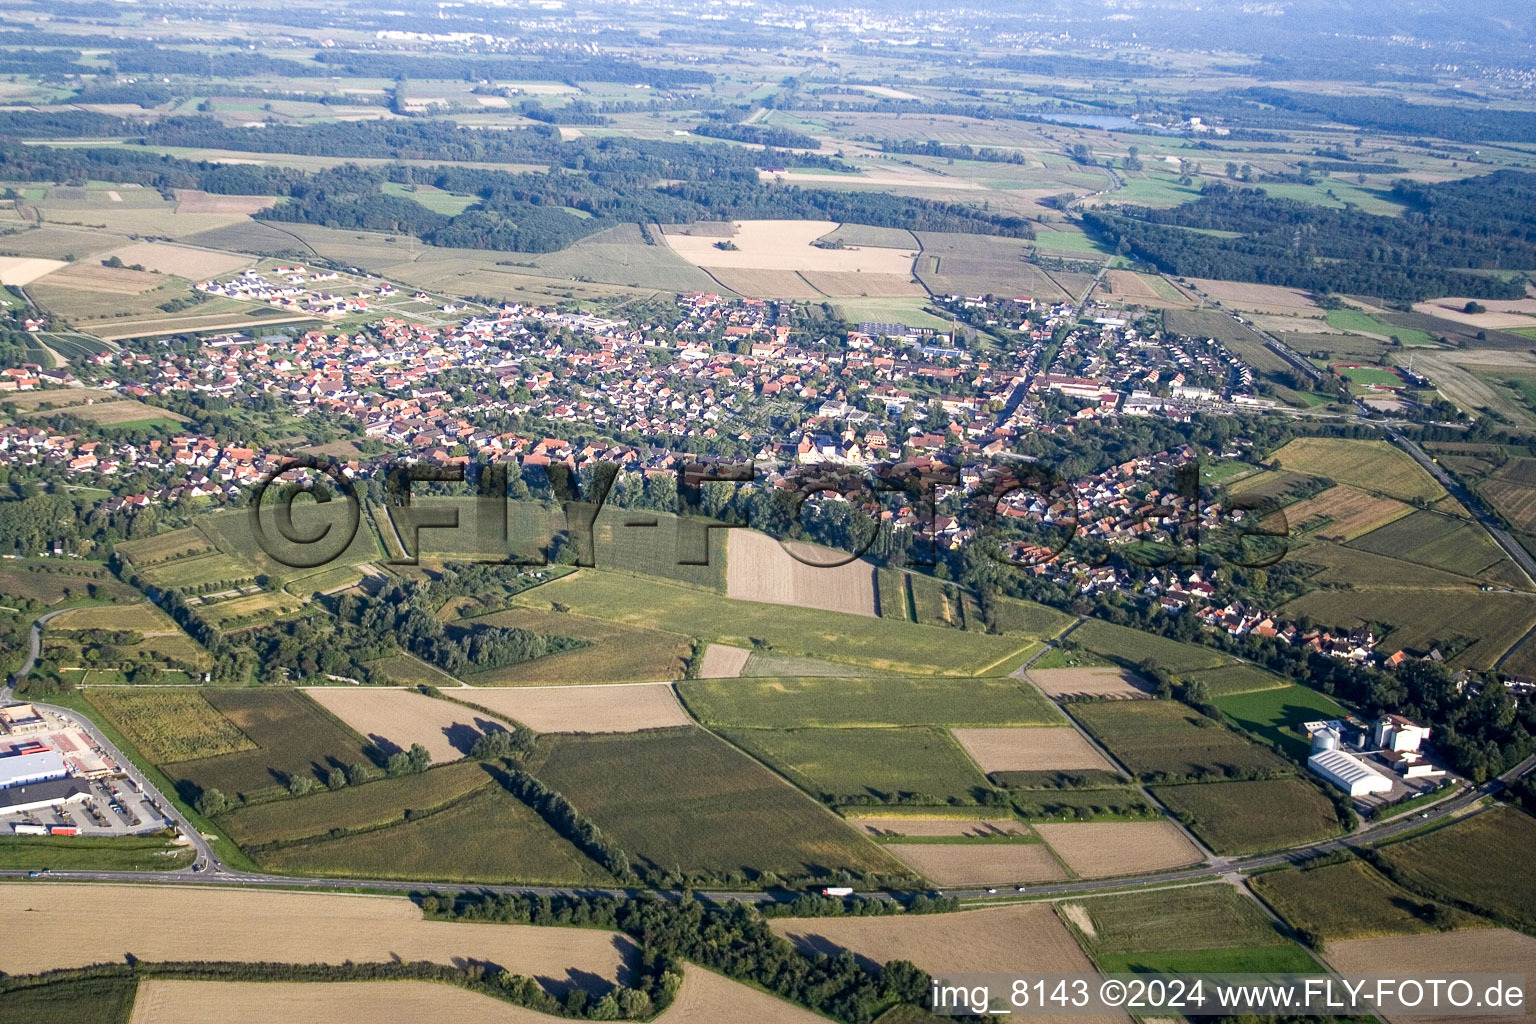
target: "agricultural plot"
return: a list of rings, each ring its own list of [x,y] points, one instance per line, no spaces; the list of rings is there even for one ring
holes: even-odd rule
[[[828,728],[788,730],[744,729],[722,731],[722,735],[808,792],[829,803],[840,804],[871,800],[935,805],[974,802],[991,788],[955,741],[940,728],[913,727],[909,728]]]
[[[1338,833],[1340,826],[1332,804],[1314,785],[1295,779],[1159,786],[1152,792],[1163,803],[1212,850],[1223,855],[1258,852],[1321,839]]]
[[[1152,971],[1189,972],[1255,972],[1316,969],[1315,960],[1287,940],[1254,902],[1226,884],[1208,884],[1161,891],[1107,896],[1061,905],[1062,913],[1073,923],[1100,969],[1108,973]]]
[[[1323,318],[1323,313],[1306,290],[1279,286],[1205,279],[1192,279],[1192,283],[1225,306],[1243,312],[1290,316]]]
[[[846,245],[890,248],[914,252],[920,247],[915,236],[906,229],[874,226],[850,223],[843,223],[819,238],[820,241],[841,242]]]
[[[234,842],[244,847],[322,837],[336,829],[351,831],[402,824],[408,815],[440,809],[462,799],[472,793],[495,784],[487,768],[476,762],[461,762],[395,778],[385,778],[332,791],[325,791],[292,800],[278,800],[238,808],[220,817],[220,825]]]
[[[130,601],[142,601],[142,594],[110,576],[104,566],[96,563],[89,574],[76,571],[60,571],[57,566],[20,567],[13,564],[0,565],[0,594],[39,602],[50,605],[69,598],[87,596],[93,586],[97,595],[113,600]]]
[[[1293,685],[1213,697],[1215,705],[1244,729],[1269,741],[1299,760],[1306,759],[1310,749],[1310,741],[1302,727],[1304,722],[1342,718],[1348,714],[1347,710],[1327,696],[1306,686]]]
[[[76,263],[51,273],[47,277],[47,285],[54,287],[72,288],[123,295],[137,295],[166,283],[163,275],[121,267],[111,267],[98,264]]]
[[[1378,587],[1466,591],[1473,581],[1444,571],[1386,556],[1369,553],[1355,547],[1314,540],[1295,556],[1306,564],[1320,566],[1321,570],[1311,577],[1312,582],[1320,584],[1339,584],[1362,589]]]
[[[1039,639],[1048,639],[1058,635],[1075,621],[1072,616],[1048,606],[1028,601],[1005,597],[999,597],[994,600],[993,623],[1001,632],[1018,634]]]
[[[1092,878],[1145,873],[1172,869],[1200,862],[1204,857],[1175,825],[1166,821],[1137,822],[1038,823],[1033,828],[1075,875],[1085,878]]]
[[[887,274],[840,271],[801,271],[800,276],[815,289],[829,297],[874,298],[892,298],[906,296],[926,297],[928,293],[925,288],[908,274]]]
[[[727,537],[748,533],[744,530],[699,530],[706,538],[697,551],[687,550],[696,540],[687,533],[698,528],[698,523],[663,513],[631,513],[606,505],[596,518],[593,528],[594,562],[597,567],[645,575],[719,591],[725,590],[728,561]],[[707,565],[684,564],[683,558],[701,554],[707,550]],[[517,503],[509,515],[520,515],[528,503]]]
[[[0,260],[0,285],[17,287],[28,285],[68,265],[64,261],[37,257],[3,256]]]
[[[151,537],[121,541],[114,545],[114,550],[129,562],[139,568],[174,559],[185,558],[211,552],[215,549],[203,533],[194,527],[186,527]]]
[[[416,879],[451,882],[502,883],[611,884],[611,876],[550,827],[536,812],[500,786],[491,786],[434,813],[418,814],[403,823],[344,836],[288,845],[256,856],[267,870],[307,875]]]
[[[970,886],[994,883],[1019,884],[1062,880],[1068,875],[1044,843],[1004,841],[980,843],[888,843],[882,848],[897,857],[921,876],[940,886]]]
[[[848,555],[812,545],[789,543],[789,549],[774,538],[756,531],[730,530],[727,550],[726,595],[732,599],[767,603],[877,617],[875,568],[860,559],[838,566]]]
[[[874,836],[945,837],[994,838],[1023,837],[1030,835],[1028,827],[1014,819],[980,819],[973,817],[918,817],[920,813],[938,813],[941,809],[907,809],[902,811],[916,811],[892,816],[880,816],[879,811],[873,816],[849,816],[851,821],[862,831]]]
[[[303,694],[292,690],[239,689],[203,691],[205,699],[253,742],[256,748],[177,763],[167,771],[183,797],[190,800],[206,789],[217,789],[227,796],[258,794],[275,786],[285,786],[290,778],[308,776],[323,780],[330,768],[370,761],[372,753],[361,739],[349,731]]]
[[[222,599],[212,603],[204,603],[197,606],[197,615],[212,626],[224,629],[241,629],[257,625],[263,625],[302,607],[302,600],[285,593],[259,592],[245,596]]]
[[[1065,725],[1059,711],[1028,684],[1012,679],[956,679],[887,676],[873,679],[812,677],[781,679],[752,678],[682,681],[676,688],[685,705],[701,721],[709,726],[776,729],[939,725],[981,727],[1000,725]]]
[[[857,872],[890,872],[897,866],[878,849],[824,809],[738,751],[702,730],[692,728],[610,736],[579,737],[563,736],[541,744],[542,764],[532,766],[536,776],[559,792],[635,858],[661,871],[757,874],[769,870],[782,875],[823,874],[843,868]]]
[[[1032,668],[1025,670],[1027,677],[1051,697],[1070,696],[1082,696],[1135,699],[1149,696],[1153,689],[1147,681],[1125,669],[1112,667],[1076,667],[1072,668]]]
[[[434,764],[442,764],[466,756],[477,740],[488,732],[505,731],[505,726],[472,709],[448,700],[431,697],[410,689],[334,686],[306,688],[300,691],[339,718],[386,756],[421,743],[430,753]]]
[[[1110,289],[1102,296],[1105,300],[1153,308],[1190,308],[1195,304],[1161,277],[1120,270],[1111,270],[1104,275]]]
[[[1187,681],[1203,683],[1208,696],[1213,698],[1256,691],[1277,689],[1292,686],[1289,679],[1255,666],[1244,664],[1235,664],[1214,669],[1206,669],[1182,674]]]
[[[576,613],[741,647],[770,647],[776,652],[843,662],[881,671],[921,674],[975,674],[1018,650],[1018,638],[973,634],[962,644],[954,644],[951,631],[853,615],[735,600],[649,578],[644,579],[593,570],[583,570],[545,585],[516,599],[521,605],[550,607],[545,602],[561,603]]]
[[[548,635],[565,636],[586,641],[587,646],[472,675],[470,682],[478,686],[534,684],[579,684],[594,681],[615,682],[681,679],[689,652],[688,638],[677,634],[629,626],[577,614],[529,609],[512,609],[460,621],[465,623],[524,629]]]
[[[819,1024],[826,1018],[752,987],[689,963],[684,971],[682,984],[669,1008],[656,1018],[656,1024],[711,1024],[730,1020],[751,1021],[755,1024]]]
[[[1028,242],[1022,240],[971,234],[918,232],[924,250],[916,260],[916,274],[920,281],[934,294],[994,294],[1006,296],[1025,296],[1048,302],[1064,301],[1071,298],[1047,273],[1026,260]]]
[[[268,576],[279,586],[292,579],[314,574],[315,568],[295,568],[321,552],[287,542],[278,529],[275,506],[269,505],[261,511],[264,537],[258,536],[245,509],[201,516],[194,523],[223,554],[251,567],[252,571]],[[347,501],[337,500],[321,503],[310,500],[295,500],[291,506],[293,526],[300,536],[315,537],[327,528],[338,538],[345,537],[351,525]],[[383,551],[368,517],[359,514],[355,529],[345,547],[339,550],[325,549],[324,567],[331,570],[379,559]]]
[[[1252,743],[1233,730],[1174,700],[1079,703],[1071,706],[1070,711],[1126,767],[1146,780],[1221,777],[1229,773],[1287,770],[1291,765],[1270,751]]]
[[[751,652],[743,649],[717,644],[708,644],[700,664],[698,676],[705,679],[724,678],[735,678],[742,675],[751,656]]]
[[[1187,337],[1216,340],[1231,350],[1263,376],[1269,376],[1290,372],[1290,364],[1266,345],[1263,338],[1246,326],[1235,321],[1225,313],[1212,309],[1168,309],[1163,316],[1168,330]]]
[[[1360,939],[1381,936],[1419,934],[1438,931],[1441,922],[1459,922],[1465,925],[1476,925],[1476,919],[1420,898],[1398,886],[1361,861],[1351,861],[1302,870],[1286,870],[1256,875],[1249,884],[1293,928],[1323,936],[1331,947],[1334,940]]]
[[[1481,928],[1481,930],[1346,940],[1327,943],[1325,958],[1335,970],[1351,974],[1394,975],[1412,977],[1450,976],[1461,973],[1529,974],[1531,964],[1536,961],[1536,938],[1503,928]],[[1394,1021],[1416,1021],[1437,1024],[1468,1019],[1465,1015],[1439,1017],[1398,1017]]]
[[[1033,822],[1078,822],[1089,820],[1159,819],[1163,814],[1139,790],[1126,786],[1109,786],[1098,788],[1055,788],[1054,783],[1052,788],[1025,789],[1017,788],[1010,791],[1010,797],[1016,813],[1023,819]],[[1010,781],[1006,774],[998,780],[1005,783]],[[1039,776],[1029,776],[1030,781]]]
[[[799,274],[791,270],[764,270],[717,267],[708,267],[703,270],[715,283],[718,288],[751,298],[791,300],[819,300],[827,297]]]
[[[1320,539],[1349,541],[1412,513],[1412,507],[1394,499],[1381,497],[1344,485],[1337,485],[1310,499],[1295,503],[1285,508],[1284,513],[1288,527],[1294,532],[1314,535]]]
[[[1536,820],[1515,808],[1500,807],[1423,835],[1384,847],[1378,853],[1390,873],[1405,884],[1462,907],[1529,929],[1536,920],[1536,889],[1530,885],[1528,851],[1536,847]]]
[[[1077,730],[1068,728],[959,728],[951,730],[954,737],[984,772],[1114,771],[1113,766],[1087,742]]]
[[[98,606],[73,609],[49,621],[46,632],[51,637],[73,642],[72,632],[88,630],[111,630],[137,632],[143,639],[136,643],[114,645],[123,659],[132,659],[144,654],[195,669],[207,669],[212,662],[206,650],[183,631],[168,615],[147,602],[124,606]]]
[[[86,691],[87,699],[136,747],[156,764],[167,764],[254,750],[257,745],[230,720],[208,703],[201,692],[162,688],[142,689],[92,687]]]
[[[504,687],[480,687],[468,692],[455,692],[453,696],[520,723],[538,732],[583,733],[635,732],[643,730],[691,725],[692,721],[680,705],[671,685],[667,683]]]
[[[1383,441],[1304,437],[1295,439],[1270,455],[1284,469],[1300,473],[1331,478],[1341,483],[1408,502],[1430,502],[1443,497],[1445,492],[1408,454]]]
[[[1452,666],[1487,670],[1536,623],[1536,599],[1521,593],[1483,593],[1468,587],[1444,594],[1447,600],[1435,600],[1423,590],[1361,589],[1354,591],[1316,590],[1284,605],[1281,610],[1288,619],[1308,614],[1316,622],[1349,629],[1369,622],[1384,623],[1392,627],[1385,637],[1378,635],[1377,649],[1391,651],[1398,649],[1426,653],[1438,647]]]
[[[418,907],[408,899],[323,893],[266,892],[208,888],[75,885],[0,886],[0,913],[12,921],[30,914],[46,914],[59,919],[24,944],[10,943],[0,953],[0,968],[14,975],[121,960],[127,952],[145,961],[231,961],[342,964],[424,960],[439,963],[467,960],[493,963],[515,973],[550,979],[560,991],[584,975],[610,984],[625,976],[636,950],[629,941],[600,929],[557,929],[515,925],[493,927],[424,920]],[[61,901],[72,909],[70,914],[54,914]]]
[[[167,589],[181,589],[212,583],[232,588],[253,583],[257,574],[252,565],[221,552],[215,552],[205,555],[165,561],[142,568],[139,572],[141,578],[155,587]]]
[[[325,1024],[336,1021],[432,1020],[435,1024],[547,1024],[550,1017],[478,992],[428,981],[350,981],[344,982],[204,981],[149,978],[139,983],[129,1024],[175,1024],[195,1020],[211,1024],[266,1024],[277,1020],[292,1024]]]
[[[1076,644],[1125,667],[1134,668],[1148,658],[1164,669],[1176,673],[1216,667],[1229,661],[1227,656],[1207,648],[1182,643],[1096,619],[1089,619],[1070,636]]]
[[[1092,966],[1048,903],[1030,903],[935,915],[901,915],[881,918],[841,917],[815,919],[770,918],[769,927],[807,954],[849,951],[867,963],[882,964],[898,959],[910,961],[925,971],[936,974],[992,971],[1029,972],[1092,973]],[[1079,1017],[1083,1022],[1121,1020],[1111,1015]]]
[[[1351,541],[1352,546],[1358,549],[1425,565],[1464,576],[1508,579],[1510,573],[1519,573],[1514,567],[1503,565],[1508,557],[1482,529],[1462,520],[1426,511],[1418,511]]]
[[[112,251],[109,255],[118,257],[125,265],[141,265],[148,271],[195,280],[203,280],[228,274],[252,265],[251,257],[161,242],[140,242]]]
[[[718,249],[719,237],[699,234],[665,233],[665,242],[687,262],[708,269],[839,272],[909,276],[915,249],[903,250],[877,246],[825,249],[814,246],[812,242],[836,229],[838,224],[828,221],[747,220],[735,222],[728,237],[733,249]]]

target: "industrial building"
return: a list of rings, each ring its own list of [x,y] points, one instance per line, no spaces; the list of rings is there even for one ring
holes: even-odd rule
[[[46,731],[49,725],[32,704],[17,704],[0,709],[0,735],[21,735]]]
[[[0,790],[0,815],[16,814],[46,809],[59,804],[85,801],[89,796],[87,790],[71,779],[57,779],[49,781],[19,786]]]
[[[0,758],[0,791],[13,787],[66,778],[69,773],[63,758],[58,752],[50,748],[43,750]]]
[[[1309,769],[1344,791],[1352,797],[1360,797],[1375,793],[1382,794],[1389,793],[1393,787],[1392,781],[1386,776],[1378,772],[1356,757],[1332,746],[1318,749],[1308,758],[1307,764]]]
[[[1402,716],[1394,714],[1380,716],[1373,725],[1372,738],[1374,746],[1380,749],[1402,752],[1410,752],[1419,751],[1430,735],[1430,729]]]

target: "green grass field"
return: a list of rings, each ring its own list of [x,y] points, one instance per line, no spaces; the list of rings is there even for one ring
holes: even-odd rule
[[[1160,667],[1175,673],[1183,673],[1230,663],[1230,657],[1211,649],[1182,643],[1096,619],[1089,619],[1071,634],[1071,640],[1082,647],[1124,667],[1134,668],[1147,659],[1151,659]]]
[[[539,763],[530,763],[535,775],[565,796],[635,860],[667,873],[754,877],[767,870],[782,876],[820,875],[838,870],[906,875],[903,868],[822,807],[725,742],[695,727],[619,735],[546,737],[541,740]]]
[[[1436,345],[1435,340],[1425,331],[1415,328],[1400,327],[1382,322],[1359,310],[1353,309],[1334,309],[1327,312],[1326,321],[1330,326],[1342,331],[1375,334],[1387,337],[1397,336],[1405,345]]]
[[[106,715],[131,742],[156,764],[166,764],[237,753],[256,749],[256,744],[233,723],[205,700],[202,692],[164,689],[130,689],[93,687],[86,691],[87,698],[102,714]]]
[[[1248,740],[1237,732],[1176,701],[1111,701],[1074,704],[1069,712],[1119,759],[1126,767],[1146,780],[1223,778],[1228,772],[1283,771],[1292,766],[1272,752]]]
[[[611,876],[553,830],[538,814],[499,785],[489,786],[446,808],[402,823],[333,839],[287,846],[255,855],[259,863],[269,870],[310,875],[416,879],[451,882],[502,883],[612,884]]]
[[[779,728],[942,725],[947,726],[1067,725],[1059,711],[1029,683],[1012,679],[956,679],[888,676],[879,678],[838,678],[814,677],[783,679],[751,678],[684,681],[678,684],[679,695],[690,712],[706,725],[742,728]]]
[[[181,869],[192,863],[194,852],[190,845],[174,846],[163,836],[0,836],[0,870],[59,870],[156,871]]]
[[[105,978],[69,978],[22,985],[12,988],[0,982],[0,1021],[4,1024],[77,1024],[88,1021],[92,1024],[126,1024],[130,1019],[138,987],[137,977],[125,976]]]
[[[173,764],[166,767],[184,800],[193,801],[201,790],[214,788],[230,798],[238,794],[257,795],[272,788],[286,786],[290,777],[308,775],[323,779],[329,768],[370,761],[369,745],[300,692],[283,689],[203,690],[208,703],[234,723],[256,745],[254,749]]]
[[[983,674],[986,668],[1005,659],[1024,645],[1019,638],[969,633],[962,644],[951,630],[841,613],[728,599],[706,591],[620,573],[584,570],[540,587],[516,599],[520,605],[547,608],[559,602],[577,613],[747,648],[759,647],[753,639],[761,640],[775,652],[838,661],[886,672],[951,675]]]
[[[1440,907],[1401,888],[1359,860],[1304,870],[1285,870],[1260,874],[1251,879],[1251,887],[1296,930],[1313,932],[1329,940],[1424,933],[1439,930],[1426,919],[1438,913],[1437,922],[1466,925],[1470,920],[1466,914]]]
[[[728,740],[770,765],[806,791],[829,803],[897,799],[916,804],[969,803],[991,787],[949,732],[935,727],[895,728],[796,729],[792,730],[740,729],[721,732]]]
[[[1347,710],[1322,693],[1300,685],[1288,685],[1280,688],[1233,694],[1213,699],[1216,706],[1245,729],[1280,746],[1293,757],[1304,759],[1310,751],[1310,741],[1301,726],[1303,722],[1341,718],[1347,714]]]
[[[1252,665],[1244,664],[1235,664],[1212,669],[1205,669],[1181,674],[1185,679],[1203,683],[1209,696],[1216,697],[1291,686],[1290,681],[1284,677]]]
[[[1257,905],[1228,884],[1209,884],[1168,890],[1085,899],[1076,904],[1085,911],[1093,929],[1093,935],[1078,927],[1083,943],[1102,971],[1111,972],[1176,971],[1199,972],[1238,972],[1316,969],[1311,957],[1284,936]],[[1067,920],[1072,921],[1077,911],[1069,909]]]
[[[1473,911],[1484,913],[1529,931],[1536,927],[1536,888],[1530,884],[1529,852],[1536,847],[1536,819],[1512,807],[1500,807],[1433,832],[1384,847],[1378,853],[1394,875],[1406,884]]]
[[[473,791],[495,784],[492,776],[477,762],[462,761],[439,766],[423,773],[384,779],[290,800],[280,800],[236,809],[220,818],[221,828],[242,847],[322,836],[334,829],[350,830],[401,823],[408,814],[436,809],[463,798]]]
[[[1341,831],[1333,805],[1316,787],[1296,779],[1267,780],[1156,787],[1152,793],[1176,815],[1210,848],[1221,855],[1252,853],[1325,838]]]

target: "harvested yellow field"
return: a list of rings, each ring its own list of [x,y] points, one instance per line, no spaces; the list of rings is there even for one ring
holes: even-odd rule
[[[1411,507],[1394,499],[1378,496],[1341,484],[1328,489],[1312,498],[1290,505],[1284,509],[1286,523],[1291,530],[1306,530],[1309,523],[1323,522],[1314,532],[1319,539],[1349,541],[1413,511]]]
[[[878,617],[875,569],[870,564],[857,560],[844,565],[830,566],[826,564],[848,558],[847,554],[806,544],[790,543],[793,554],[772,537],[755,531],[733,530],[728,533],[727,562],[727,597],[737,599]]]
[[[1196,304],[1182,295],[1171,285],[1160,279],[1153,279],[1131,271],[1111,270],[1105,273],[1105,279],[1111,288],[1103,297],[1108,301],[1114,300],[1154,308],[1191,308]]]
[[[73,388],[57,392],[47,391],[32,393],[44,397],[51,395],[60,396],[54,400],[61,406],[68,405],[70,415],[102,425],[110,425],[154,419],[163,419],[185,422],[188,418],[173,411],[150,406],[137,400],[126,399],[96,401],[107,396],[99,392],[92,392],[87,400],[81,401]],[[48,415],[51,410],[37,409],[36,415]]]
[[[341,1021],[367,1021],[371,1024],[417,1024],[426,1020],[438,1024],[547,1024],[556,1018],[449,984],[420,981],[313,982],[229,982],[149,979],[139,984],[129,1024],[183,1024],[192,1020],[204,1024],[330,1024]]]
[[[408,749],[419,742],[431,753],[434,764],[452,761],[467,755],[476,740],[486,732],[506,728],[502,723],[489,720],[482,714],[453,702],[427,696],[412,689],[338,686],[305,688],[306,694],[386,753]]]
[[[724,288],[744,296],[757,298],[796,299],[819,299],[827,297],[797,273],[791,270],[766,270],[706,266],[701,268]]]
[[[694,724],[680,705],[670,682],[632,684],[531,686],[523,687],[479,687],[455,695],[518,722],[538,732],[579,733],[619,733]]]
[[[1012,884],[1060,880],[1068,876],[1044,843],[1000,842],[993,843],[933,843],[887,844],[882,848],[897,857],[920,874],[939,885],[983,885],[995,883]]]
[[[699,678],[707,679],[739,677],[751,654],[749,650],[718,644],[708,644],[699,671]]]
[[[1165,821],[1139,822],[1036,824],[1035,829],[1065,863],[1080,877],[1091,878],[1166,870],[1200,862],[1203,858],[1198,850],[1173,823]]]
[[[1137,698],[1148,696],[1151,691],[1145,682],[1129,671],[1114,667],[1087,667],[1079,668],[1028,670],[1028,678],[1049,696],[1076,695]]]
[[[717,1024],[728,1021],[740,1021],[755,1024],[824,1024],[827,1018],[780,999],[770,994],[691,964],[684,969],[684,980],[670,1007],[656,1019],[655,1024]]]
[[[345,894],[89,884],[49,884],[0,886],[0,920],[43,923],[24,942],[0,946],[0,971],[26,973],[122,960],[126,954],[153,961],[194,960],[340,964],[350,959],[355,962],[484,960],[519,974],[560,979],[582,971],[616,982],[636,950],[626,938],[602,930],[426,921],[409,899]]]
[[[1194,285],[1224,305],[1238,311],[1271,314],[1322,318],[1324,314],[1305,290],[1281,286],[1205,279],[1192,279]]]
[[[882,964],[896,959],[909,960],[930,974],[1003,972],[1092,974],[1095,970],[1049,904],[1030,903],[945,914],[871,918],[851,917],[816,919],[779,918],[768,922],[773,930],[806,952],[833,953],[848,949],[860,958]],[[1125,1016],[1111,1014],[1100,1016],[1030,1016],[1030,1021],[1124,1022]]]
[[[21,257],[0,257],[0,285],[15,286],[24,286],[67,265],[64,261],[52,259]]]
[[[941,836],[999,836],[1028,834],[1028,828],[1021,822],[1011,819],[924,818],[904,816],[862,818],[850,819],[859,829],[876,836],[891,833],[906,836],[934,837]]]
[[[142,242],[114,250],[107,255],[117,257],[126,265],[140,264],[147,270],[197,280],[201,280],[225,274],[251,266],[255,261],[250,257],[161,242]]]
[[[1502,928],[1473,930],[1327,942],[1324,960],[1342,974],[1388,975],[1403,977],[1444,977],[1460,973],[1530,974],[1536,961],[1536,938]],[[1468,1020],[1466,1016],[1417,1016],[1387,1017],[1394,1024],[1431,1024]],[[1504,1019],[1529,1020],[1533,1012],[1528,1004],[1525,1013]]]
[[[1076,729],[1068,727],[1024,727],[1020,728],[956,728],[951,732],[984,772],[1013,771],[1029,771],[1116,770]]]
[[[916,250],[907,251],[887,248],[850,246],[842,249],[823,249],[811,243],[840,226],[831,221],[748,220],[735,222],[729,242],[735,249],[721,249],[715,244],[725,239],[695,234],[665,234],[665,240],[682,258],[698,267],[759,270],[838,272],[910,276]]]
[[[180,215],[189,214],[237,214],[252,215],[277,204],[277,198],[272,196],[222,195],[187,189],[178,189],[174,191],[177,201],[176,213]]]
[[[1527,297],[1523,299],[1507,300],[1452,298],[1443,298],[1417,303],[1413,306],[1414,311],[1485,329],[1495,329],[1536,326],[1536,298]],[[1482,313],[1468,313],[1464,310],[1469,301],[1475,301],[1486,310]]]
[[[165,276],[123,267],[110,267],[86,263],[74,263],[48,275],[46,283],[52,286],[121,294],[138,294],[157,287],[167,281]]]
[[[830,297],[882,297],[927,296],[927,290],[909,274],[897,274],[827,271],[803,271],[801,276],[814,287]]]

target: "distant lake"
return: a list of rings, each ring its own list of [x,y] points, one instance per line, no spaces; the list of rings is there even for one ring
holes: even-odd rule
[[[1076,113],[1067,112],[1051,113],[1028,112],[1029,117],[1059,124],[1081,126],[1113,131],[1132,131],[1140,133],[1167,133],[1165,129],[1160,129],[1141,123],[1123,115]]]

